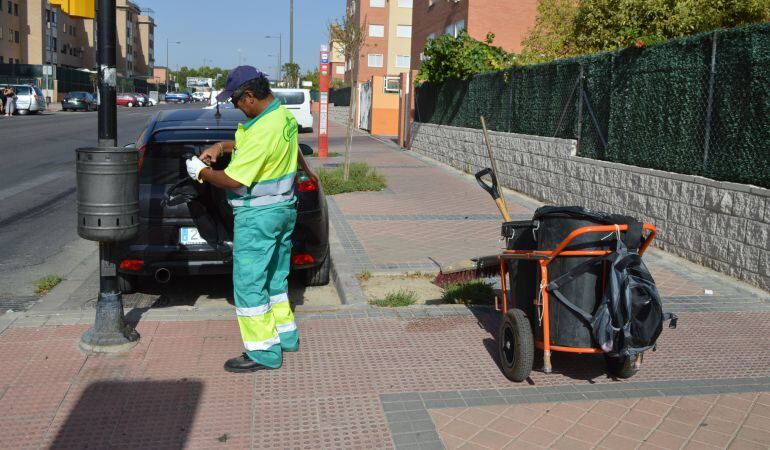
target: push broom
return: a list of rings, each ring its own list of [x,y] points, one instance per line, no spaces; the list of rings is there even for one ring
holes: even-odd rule
[[[445,267],[439,266],[440,271],[433,283],[441,287],[445,287],[450,284],[459,283],[481,278],[486,278],[499,274],[500,267],[499,260],[499,255],[495,254],[455,262]],[[504,197],[499,189],[496,164],[490,144],[484,117],[480,117],[484,141],[491,163],[491,168],[486,168],[476,173],[475,177],[479,185],[492,196],[505,222],[510,222],[511,220]],[[487,184],[482,178],[488,175],[491,180],[491,184]]]

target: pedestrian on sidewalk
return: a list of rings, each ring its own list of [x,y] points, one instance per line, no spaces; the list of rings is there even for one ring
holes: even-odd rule
[[[15,92],[10,85],[6,85],[3,91],[3,95],[5,98],[5,115],[9,117],[12,116],[15,111],[15,104],[16,96]]]
[[[231,99],[234,106],[244,112],[249,120],[238,125],[234,141],[223,141],[206,148],[198,158],[194,157],[187,161],[187,171],[192,178],[227,190],[228,198],[234,212],[233,285],[237,318],[246,352],[226,362],[225,369],[232,372],[249,372],[258,370],[279,368],[282,364],[282,352],[298,351],[299,335],[288,297],[288,279],[292,247],[291,238],[297,217],[294,181],[297,168],[298,152],[297,122],[272,94],[267,77],[252,66],[239,66],[229,72],[225,88],[216,98],[221,102]],[[207,165],[215,162],[226,153],[233,154],[225,170],[214,170]]]

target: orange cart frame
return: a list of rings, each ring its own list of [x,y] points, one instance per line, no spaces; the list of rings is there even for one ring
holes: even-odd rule
[[[533,250],[504,250],[499,258],[500,264],[501,284],[503,300],[501,310],[496,299],[495,305],[496,311],[502,311],[504,316],[508,313],[509,303],[507,287],[508,261],[513,259],[522,260],[535,260],[539,263],[541,278],[539,298],[542,304],[538,304],[538,297],[534,301],[535,307],[542,306],[542,326],[543,340],[534,340],[535,347],[542,350],[544,363],[543,369],[544,373],[551,373],[552,369],[551,360],[551,351],[574,353],[604,353],[603,349],[596,347],[572,347],[553,345],[550,340],[549,299],[547,288],[549,280],[548,265],[558,257],[570,257],[603,256],[614,252],[614,250],[565,250],[573,240],[579,236],[590,233],[619,233],[628,230],[628,225],[611,225],[585,226],[572,231],[553,251]],[[643,229],[649,232],[643,241],[639,249],[639,255],[643,255],[651,243],[656,233],[656,227],[650,224],[644,224]],[[512,307],[516,305],[515,297],[512,302]],[[637,357],[636,364],[640,363],[641,358]]]

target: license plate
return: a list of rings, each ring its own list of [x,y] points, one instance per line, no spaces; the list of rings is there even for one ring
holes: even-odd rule
[[[206,244],[207,242],[200,235],[197,228],[191,227],[181,227],[180,230],[180,243],[183,245],[187,245]]]

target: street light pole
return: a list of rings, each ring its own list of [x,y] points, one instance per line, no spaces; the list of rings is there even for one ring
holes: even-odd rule
[[[294,10],[293,6],[294,0],[290,0],[290,55],[290,63],[292,64],[294,63],[293,54],[293,37],[294,39],[293,26]]]
[[[280,32],[278,36],[270,35],[265,36],[265,38],[275,38],[279,39],[279,49],[278,58],[279,64],[278,79],[280,80],[282,76],[281,77],[282,69],[282,63],[281,65],[282,59],[282,35]]]
[[[83,334],[79,346],[85,353],[114,352],[130,349],[138,342],[139,335],[134,328],[126,323],[123,308],[122,295],[118,281],[116,242],[134,237],[138,229],[133,220],[128,224],[127,217],[134,219],[138,210],[138,150],[117,148],[116,84],[117,79],[116,58],[117,29],[116,20],[116,0],[97,0],[97,46],[98,84],[100,103],[98,110],[98,148],[77,148],[76,169],[78,193],[78,233],[81,237],[99,242],[99,293],[96,305],[94,326]]]
[[[166,92],[168,92],[169,88],[170,71],[169,60],[169,44],[181,44],[181,41],[177,41],[169,42],[169,40],[167,37],[166,60]]]

